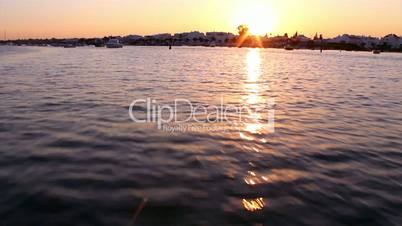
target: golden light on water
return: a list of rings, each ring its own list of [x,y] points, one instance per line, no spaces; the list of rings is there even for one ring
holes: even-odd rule
[[[264,128],[264,126],[260,124],[254,123],[256,124],[246,124],[245,126],[245,130],[249,132],[254,134],[259,133],[260,130]]]
[[[256,106],[260,105],[264,103],[264,98],[262,98],[260,94],[261,90],[260,82],[259,81],[262,73],[261,70],[261,49],[249,49],[247,55],[246,61],[247,71],[247,75],[244,86],[247,94],[244,98],[245,102],[249,109],[248,114],[248,118],[250,122],[245,123],[244,128],[245,131],[255,134],[260,132],[264,127],[259,121],[262,117],[261,113],[256,112],[251,109]]]
[[[263,209],[266,204],[265,203],[263,198],[256,198],[258,199],[246,200],[248,199],[243,199],[242,202],[244,208],[248,211],[253,212]]]
[[[246,64],[245,70],[247,73],[244,82],[244,92],[245,94],[243,98],[245,104],[247,108],[247,121],[244,122],[240,136],[243,140],[252,141],[256,138],[254,134],[262,134],[266,128],[266,126],[262,120],[264,118],[264,114],[255,110],[266,103],[264,96],[260,94],[265,90],[264,84],[261,80],[262,74],[262,50],[257,48],[248,50],[245,62]],[[255,199],[242,199],[242,204],[245,210],[251,212],[262,210],[267,205],[263,198],[257,198]],[[261,178],[255,171],[248,171],[248,175],[244,177],[244,182],[251,187],[257,186],[262,183]],[[247,145],[244,150],[250,150],[256,152],[261,152],[255,145]]]
[[[255,172],[249,171],[247,175],[244,178],[244,182],[248,185],[252,186],[256,186],[262,184],[268,184],[282,182],[291,182],[297,180],[306,176],[307,175],[303,172],[292,170],[287,170],[283,169],[281,170],[272,170],[270,173],[266,174],[260,174]]]
[[[254,138],[250,136],[248,136],[244,133],[240,132],[239,134],[241,139],[242,138],[243,140],[247,140],[250,141],[254,140]]]
[[[249,95],[245,98],[247,99],[247,104],[256,104],[260,102],[260,98],[259,94],[260,88],[258,81],[261,75],[261,62],[260,49],[249,49],[247,55],[247,77],[245,85],[246,90],[248,94]]]
[[[247,73],[248,71],[247,77],[247,81],[250,82],[256,82],[259,78],[261,74],[261,62],[260,49],[249,49],[247,55]],[[254,89],[258,88],[258,85],[254,84]]]

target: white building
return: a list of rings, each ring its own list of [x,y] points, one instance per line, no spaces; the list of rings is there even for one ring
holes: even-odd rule
[[[208,32],[207,31],[206,36],[210,41],[213,41],[219,43],[225,43],[226,41],[230,41],[232,39],[236,37],[237,36],[231,33],[223,32]]]
[[[331,43],[336,43],[353,44],[360,45],[362,42],[361,37],[353,35],[352,35],[345,34],[341,35],[331,39],[328,39],[328,42]]]
[[[122,41],[129,42],[137,41],[143,38],[142,36],[138,35],[127,35],[128,36],[124,36],[122,39]]]
[[[377,38],[372,37],[368,36],[360,36],[344,34],[345,35],[338,36],[334,38],[326,40],[328,41],[326,42],[332,43],[336,43],[353,44],[367,48],[374,48],[378,45],[380,44],[380,40]]]
[[[391,46],[391,49],[397,49],[402,47],[402,38],[397,36],[398,35],[392,34],[388,34],[390,35],[387,35],[381,39],[381,44],[385,44]]]
[[[161,33],[163,34],[158,34],[145,36],[145,38],[149,39],[164,40],[171,39],[172,37],[172,35],[168,33]]]
[[[204,33],[196,31],[192,31],[194,32],[190,32],[180,33],[174,34],[174,38],[177,39],[188,39],[192,41],[192,40],[197,39],[197,40],[201,39],[205,39],[206,37]]]

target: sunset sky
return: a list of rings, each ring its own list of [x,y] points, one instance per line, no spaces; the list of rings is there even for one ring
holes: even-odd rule
[[[241,23],[247,23],[259,33],[266,32],[275,34],[292,33],[296,31],[311,36],[317,32],[322,33],[327,37],[345,33],[381,36],[390,33],[402,34],[402,0],[259,0],[206,0],[200,1],[182,0],[39,0],[0,0],[0,23],[1,39],[3,39],[3,31],[7,30],[7,38],[12,39],[18,38],[65,37],[88,37],[112,35],[171,33],[197,30],[202,31],[223,31],[236,32],[236,27]]]

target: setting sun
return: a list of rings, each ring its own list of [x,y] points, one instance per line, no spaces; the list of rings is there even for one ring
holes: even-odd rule
[[[264,35],[273,31],[276,23],[274,14],[268,5],[261,4],[255,4],[249,5],[239,7],[238,12],[235,13],[233,21],[233,26],[237,25],[244,24],[249,27],[249,32],[254,35]]]

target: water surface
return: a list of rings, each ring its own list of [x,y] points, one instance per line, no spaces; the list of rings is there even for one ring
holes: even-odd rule
[[[0,47],[0,225],[24,226],[29,225],[53,226],[58,225],[128,225],[135,220],[135,225],[398,225],[402,222],[402,55],[328,51],[323,53],[302,50],[290,52],[270,49],[256,49],[181,47],[169,51],[164,47],[127,47],[117,50],[90,48],[65,49],[61,48]],[[172,134],[159,130],[151,123],[134,123],[129,119],[128,108],[133,99],[152,97],[160,103],[170,103],[176,98],[186,98],[197,104],[214,105],[223,97],[226,103],[245,106],[252,109],[275,99],[275,133],[266,131],[267,118],[262,115],[249,113],[245,120],[226,131],[198,131]],[[144,109],[137,107],[136,112],[141,115]],[[179,112],[186,113],[184,106]]]

